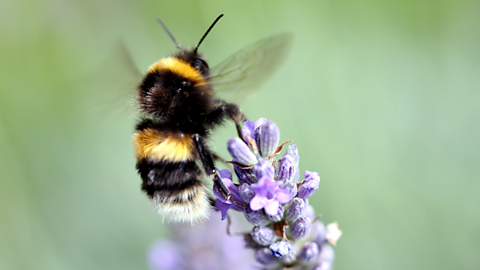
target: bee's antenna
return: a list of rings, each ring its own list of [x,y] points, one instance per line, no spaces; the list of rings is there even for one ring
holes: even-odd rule
[[[178,48],[181,50],[183,50],[183,49],[176,40],[166,26],[159,18],[157,18],[157,22],[161,25],[170,37],[173,40],[177,47]]]
[[[200,45],[206,36],[207,36],[210,31],[218,21],[220,18],[224,16],[224,14],[220,14],[215,20],[205,33],[195,48],[194,53],[197,53],[197,50]]]

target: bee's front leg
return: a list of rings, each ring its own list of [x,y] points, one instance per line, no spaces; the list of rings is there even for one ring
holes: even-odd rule
[[[218,99],[215,102],[216,109],[209,113],[207,118],[208,122],[216,124],[217,123],[221,123],[226,116],[235,123],[237,131],[239,137],[243,139],[242,130],[242,126],[243,122],[247,120],[247,119],[239,107],[239,106],[233,103],[228,103],[222,100]]]

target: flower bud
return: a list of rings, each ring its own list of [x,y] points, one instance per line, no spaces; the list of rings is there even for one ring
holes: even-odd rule
[[[239,182],[242,183],[252,184],[257,182],[257,180],[254,173],[252,169],[243,169],[235,165],[234,166],[234,170]]]
[[[257,163],[257,159],[255,155],[250,149],[241,139],[237,137],[232,137],[234,138],[230,138],[227,144],[227,148],[229,152],[235,161],[241,164],[248,166],[253,165]]]
[[[297,192],[297,184],[295,182],[291,181],[285,181],[281,188],[287,191],[291,196],[291,198],[294,198],[296,196]]]
[[[265,214],[261,211],[254,211],[252,210],[248,207],[247,206],[244,210],[244,214],[247,220],[248,221],[252,224],[258,226],[263,226],[267,225],[271,222]]]
[[[285,213],[285,219],[288,221],[294,221],[303,215],[304,210],[306,206],[306,204],[304,200],[299,198],[294,198],[291,203],[287,206]]]
[[[299,160],[298,148],[297,145],[293,144],[289,145],[284,155],[284,156],[286,155],[291,156],[296,166],[298,166]]]
[[[276,124],[271,121],[267,120],[260,126],[260,138],[259,143],[257,142],[258,148],[259,146],[260,153],[263,157],[267,158],[273,154],[276,151],[278,144],[280,138],[279,129]]]
[[[257,179],[261,179],[263,176],[273,179],[274,175],[274,168],[271,162],[267,160],[263,159],[260,159],[257,164],[253,167],[253,171]]]
[[[320,176],[318,173],[314,172],[305,171],[305,178],[304,182],[299,188],[298,192],[297,197],[304,199],[305,199],[312,195],[314,191],[314,190],[318,189],[320,181]]]
[[[257,243],[263,246],[267,246],[273,243],[273,242],[276,238],[276,236],[275,232],[271,229],[267,227],[264,227],[256,226],[252,229],[251,233],[252,239]]]
[[[275,222],[278,222],[282,220],[284,216],[284,207],[281,205],[279,205],[276,215],[269,215],[267,212],[267,216],[271,221]]]
[[[297,183],[299,179],[299,158],[298,149],[297,145],[293,144],[291,144],[287,149],[287,150],[285,153],[285,155],[291,156],[293,160],[295,165],[295,170],[294,179]]]
[[[321,248],[318,261],[321,263],[327,263],[331,265],[333,261],[335,256],[333,248],[329,245],[325,245]]]
[[[247,204],[250,203],[251,199],[255,196],[256,192],[249,184],[245,183],[243,183],[238,187],[239,193],[241,197]]]
[[[293,248],[293,247],[290,243],[283,240],[282,241],[276,242],[270,245],[269,247],[273,255],[279,258],[283,258],[284,257],[289,253],[290,253]]]
[[[323,223],[319,221],[316,221],[312,226],[313,232],[312,237],[313,241],[317,244],[319,248],[323,248],[321,247],[327,242],[326,235],[326,231],[325,227]]]
[[[314,208],[313,207],[313,206],[308,203],[308,199],[306,200],[305,201],[306,207],[304,211],[304,215],[312,220],[316,217]]]
[[[311,226],[311,220],[308,218],[304,217],[300,217],[291,225],[290,232],[292,238],[296,239],[301,238],[308,234],[310,230]]]
[[[292,247],[291,251],[287,254],[281,259],[284,264],[289,265],[294,263],[297,259],[297,253],[298,253],[296,248],[293,244]]]
[[[302,249],[299,254],[299,259],[301,263],[305,264],[309,264],[314,262],[317,258],[319,254],[319,249],[317,244],[313,242],[307,242]]]
[[[260,139],[261,127],[266,120],[267,122],[267,119],[262,117],[263,118],[259,118],[254,124],[253,130],[252,134],[254,135],[251,137],[256,143],[257,147],[258,148],[260,144]]]
[[[266,248],[261,248],[256,250],[254,256],[256,261],[262,264],[263,265],[267,266],[278,263],[277,262],[277,260],[275,256],[273,255],[268,247],[264,247]]]
[[[279,180],[291,181],[294,179],[295,175],[295,165],[294,161],[292,157],[288,155],[284,155],[283,157],[279,159],[278,164],[277,174]]]

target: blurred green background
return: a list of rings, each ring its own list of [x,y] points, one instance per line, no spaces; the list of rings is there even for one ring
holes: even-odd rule
[[[71,0],[19,1],[6,0],[0,2],[0,269],[147,269],[144,252],[152,242],[163,235],[165,227],[139,189],[140,181],[134,170],[133,150],[130,142],[135,119],[125,102],[130,86],[129,72],[116,50],[120,40],[125,43],[139,69],[144,70],[153,62],[175,51],[174,45],[154,19],[159,16],[166,23],[179,42],[186,46],[195,44],[216,16],[221,13],[226,14],[202,45],[201,50],[214,65],[242,47],[265,36],[285,31],[295,32],[295,45],[285,64],[254,98],[241,104],[250,120],[265,116],[276,122],[282,131],[282,139],[293,139],[300,149],[300,170],[318,171],[322,177],[320,188],[312,202],[324,222],[338,221],[344,233],[336,249],[336,269],[480,269],[480,2],[476,1],[410,0],[398,1],[325,1],[75,1]],[[217,131],[214,146],[224,157],[226,138],[236,135],[230,125]]]

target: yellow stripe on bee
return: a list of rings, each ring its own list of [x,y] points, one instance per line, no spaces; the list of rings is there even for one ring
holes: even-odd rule
[[[168,57],[160,60],[155,63],[149,67],[147,73],[154,73],[158,71],[170,71],[175,74],[179,75],[179,76],[190,80],[194,82],[195,84],[200,83],[206,83],[205,79],[200,72],[185,61],[176,57]]]
[[[195,159],[192,151],[194,150],[194,143],[191,137],[187,134],[183,134],[179,135],[175,134],[165,134],[153,129],[146,129],[141,131],[137,131],[133,136],[132,142],[135,148],[135,155],[138,160],[144,158],[153,161],[162,161],[177,162],[191,160]]]

